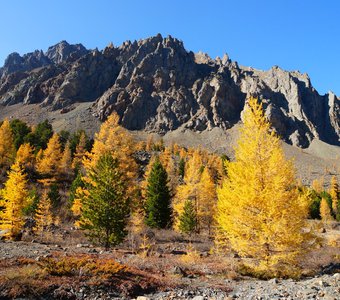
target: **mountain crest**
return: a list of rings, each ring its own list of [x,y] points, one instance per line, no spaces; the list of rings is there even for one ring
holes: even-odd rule
[[[201,52],[195,54],[185,49],[182,41],[170,36],[164,37],[158,35],[137,41],[127,41],[117,47],[111,43],[102,50],[88,50],[81,44],[72,45],[64,41],[48,48],[45,53],[40,50],[20,56],[17,52],[10,54],[0,70],[0,102],[3,106],[18,103],[41,103],[55,109],[70,107],[76,102],[93,101],[93,115],[103,120],[115,110],[120,115],[122,125],[131,130],[140,130],[162,133],[177,129],[202,131],[218,127],[227,129],[239,122],[246,98],[250,95],[257,96],[263,101],[266,113],[276,130],[286,142],[302,147],[307,147],[314,138],[336,145],[340,145],[340,99],[331,92],[322,96],[313,88],[309,76],[296,71],[288,72],[275,65],[266,71],[240,66],[226,54],[221,58],[212,59],[209,55]]]

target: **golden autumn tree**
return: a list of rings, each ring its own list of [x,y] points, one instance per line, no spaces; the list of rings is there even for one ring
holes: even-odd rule
[[[0,127],[0,167],[9,167],[14,160],[15,154],[15,149],[13,135],[10,125],[9,120],[5,119]]]
[[[180,218],[181,215],[184,211],[184,206],[187,200],[191,201],[197,215],[198,207],[198,199],[199,185],[201,177],[202,158],[201,157],[199,151],[194,151],[191,157],[186,164],[186,168],[184,178],[184,184],[178,186],[175,197],[173,201],[174,225],[174,230],[179,230]]]
[[[32,146],[28,143],[23,143],[19,148],[16,155],[16,161],[25,171],[29,172],[34,170],[35,160],[35,156],[34,152],[35,150],[33,146]]]
[[[321,199],[320,208],[320,214],[322,221],[327,222],[332,221],[333,219],[331,212],[331,208],[330,208],[328,203],[326,199],[324,198]]]
[[[214,183],[213,179],[208,168],[206,166],[201,175],[200,181],[198,185],[197,206],[197,216],[200,228],[207,228],[210,234],[211,227],[213,222],[213,218],[215,213],[217,200],[216,187]]]
[[[67,142],[64,149],[62,156],[60,160],[59,171],[63,178],[68,180],[69,179],[70,179],[73,173],[72,166],[72,158],[71,153],[70,144],[71,143]]]
[[[135,179],[137,174],[137,164],[133,158],[134,148],[134,142],[130,134],[124,128],[119,125],[119,116],[115,113],[114,113],[108,117],[108,118],[101,126],[100,131],[95,136],[93,147],[90,153],[86,157],[83,162],[86,169],[88,169],[95,166],[99,158],[104,154],[110,152],[114,158],[117,158],[120,162],[120,167],[122,168],[122,172],[124,172],[129,179]]]
[[[25,175],[19,163],[14,163],[11,167],[10,171],[8,173],[8,179],[5,184],[3,189],[1,191],[1,197],[0,204],[4,209],[0,213],[0,229],[5,231],[5,237],[10,239],[14,239],[18,238],[23,227],[24,223],[23,209],[27,202],[29,198],[29,192],[27,188],[28,183]]]
[[[75,154],[74,152],[74,156],[72,164],[72,168],[76,170],[77,169],[81,166],[83,158],[85,155],[87,151],[86,150],[86,136],[85,132],[81,132],[81,133],[78,144],[77,143]]]
[[[254,257],[253,263],[248,263],[248,267],[267,276],[278,276],[290,274],[292,266],[296,264],[298,258],[312,243],[312,234],[307,230],[308,207],[309,203],[307,195],[299,192],[296,185],[295,172],[291,161],[286,160],[278,136],[271,130],[270,125],[266,118],[261,104],[254,98],[250,98],[246,105],[243,117],[243,125],[240,131],[240,136],[235,151],[235,161],[227,163],[228,177],[224,180],[223,186],[217,190],[218,198],[216,219],[219,230],[216,235],[217,240],[230,246],[242,257]]]
[[[91,152],[86,154],[83,160],[84,169],[86,174],[83,179],[86,184],[90,180],[88,175],[91,169],[94,169],[100,157],[109,153],[111,154],[113,158],[119,160],[119,168],[127,187],[126,193],[131,199],[135,199],[136,193],[137,191],[135,181],[137,177],[138,166],[133,157],[135,149],[135,143],[128,131],[119,125],[119,116],[114,112],[101,126],[100,131],[95,136],[94,143]],[[79,209],[81,209],[81,203],[79,203]]]
[[[331,180],[331,183],[329,193],[331,197],[332,201],[332,207],[333,213],[336,219],[336,220],[340,221],[340,212],[339,193],[339,187],[336,176],[333,176]]]
[[[160,161],[164,167],[168,175],[169,183],[169,187],[171,191],[175,191],[176,188],[178,184],[178,177],[177,170],[174,159],[172,153],[172,151],[170,147],[165,147],[164,151],[161,152],[159,156]]]
[[[184,212],[184,206],[187,201],[191,201],[194,208],[197,220],[196,221],[196,231],[199,231],[203,229],[210,229],[212,222],[214,210],[216,206],[216,189],[209,170],[208,167],[204,167],[203,159],[205,159],[205,155],[201,155],[200,151],[196,150],[197,151],[190,151],[191,155],[186,164],[186,169],[184,175],[184,184],[178,186],[177,189],[175,198],[173,202],[174,220],[174,226],[175,230],[179,230],[179,227],[181,216]]]
[[[54,133],[52,137],[50,139],[47,145],[47,148],[42,152],[42,156],[38,158],[37,159],[37,168],[38,172],[45,176],[54,177],[58,177],[60,172],[60,162],[62,155],[61,145],[58,134]]]
[[[34,232],[42,234],[47,227],[52,225],[53,223],[53,218],[51,210],[51,202],[48,196],[48,193],[46,187],[45,189],[42,196],[39,201],[34,217],[35,223]]]

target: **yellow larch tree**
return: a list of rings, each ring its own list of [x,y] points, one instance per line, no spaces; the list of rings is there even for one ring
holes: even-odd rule
[[[197,206],[197,212],[198,224],[202,230],[204,227],[210,233],[213,222],[213,218],[215,214],[217,201],[216,187],[214,183],[213,179],[208,168],[206,166],[203,171],[198,185]]]
[[[153,136],[152,134],[148,136],[146,143],[146,148],[145,146],[146,151],[151,151],[153,150],[154,142]]]
[[[60,172],[60,162],[62,155],[61,145],[58,134],[54,133],[52,137],[50,139],[47,145],[47,147],[42,153],[42,157],[37,158],[37,168],[38,172],[45,176],[54,177],[58,177]]]
[[[16,154],[16,161],[22,168],[28,172],[34,170],[35,160],[35,156],[34,152],[35,150],[33,146],[32,146],[28,143],[23,143],[19,148]]]
[[[100,131],[95,136],[94,143],[91,152],[86,154],[86,155],[83,159],[84,168],[86,173],[83,179],[85,182],[89,180],[88,172],[95,167],[100,157],[109,152],[113,157],[119,161],[119,167],[124,177],[124,181],[126,182],[128,187],[126,192],[132,199],[136,199],[137,187],[135,181],[137,178],[138,167],[136,162],[133,157],[135,150],[135,143],[128,131],[119,125],[119,116],[114,112],[101,126]],[[138,204],[134,203],[132,204],[138,206]]]
[[[200,155],[199,151],[194,151],[189,159],[186,164],[184,179],[184,184],[178,186],[175,197],[173,201],[173,205],[174,221],[173,225],[175,230],[179,230],[180,217],[183,212],[185,203],[188,200],[192,201],[197,215],[198,209],[198,199],[199,185],[201,177],[202,159]]]
[[[227,163],[228,176],[224,181],[222,187],[217,190],[218,198],[216,219],[218,228],[216,235],[217,241],[231,247],[242,257],[250,257],[255,258],[246,265],[253,270],[271,276],[277,276],[288,275],[304,250],[310,248],[314,240],[306,222],[308,216],[309,196],[299,192],[295,178],[295,172],[292,161],[286,160],[278,136],[272,131],[263,111],[262,105],[256,98],[250,98],[246,104],[243,116],[243,125],[240,130],[240,136],[235,151],[235,161]]]
[[[318,179],[314,179],[312,182],[312,186],[313,190],[314,190],[318,193],[321,193],[324,189],[324,177],[322,177]]]
[[[175,191],[176,188],[178,184],[178,177],[177,170],[174,159],[172,153],[172,151],[170,147],[165,147],[164,151],[160,152],[159,158],[161,163],[164,167],[168,175],[169,183],[168,185],[171,191]]]
[[[144,205],[144,201],[146,198],[146,193],[148,182],[148,181],[150,174],[152,166],[155,163],[157,156],[153,155],[150,159],[148,165],[146,166],[143,178],[143,180],[140,184],[141,189],[141,193],[143,200],[142,206]]]
[[[53,224],[53,218],[51,210],[51,202],[48,196],[48,193],[46,187],[45,189],[42,196],[39,201],[39,203],[36,210],[34,218],[35,222],[34,230],[37,234],[38,233],[42,234],[47,227]]]
[[[8,167],[13,163],[15,156],[15,148],[14,144],[13,135],[8,119],[5,119],[0,127],[0,167]]]
[[[331,213],[331,208],[330,208],[328,203],[326,199],[324,198],[321,199],[320,208],[320,214],[322,221],[327,222],[334,220]]]
[[[340,221],[339,198],[339,187],[338,182],[336,176],[332,176],[329,193],[331,197],[332,201],[332,207],[333,213],[336,218],[336,219]]]
[[[72,164],[72,168],[76,170],[77,169],[81,166],[84,155],[85,157],[86,151],[86,136],[84,132],[82,132],[80,136],[79,142],[76,147],[76,151],[75,151],[73,160]]]
[[[11,166],[10,172],[9,170],[8,175],[8,179],[5,184],[3,189],[1,191],[1,197],[0,204],[4,209],[0,213],[0,229],[5,231],[5,237],[10,239],[14,239],[18,238],[23,227],[24,223],[23,209],[29,199],[29,192],[27,187],[28,185],[26,177],[23,170],[19,164],[20,163],[16,163]]]
[[[71,143],[67,142],[64,149],[61,159],[60,158],[59,173],[63,175],[62,176],[64,179],[69,180],[72,176],[73,172],[72,167],[72,158],[71,153],[70,144]]]

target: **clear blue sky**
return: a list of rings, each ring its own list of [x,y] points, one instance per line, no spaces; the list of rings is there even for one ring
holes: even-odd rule
[[[276,64],[287,70],[297,70],[310,75],[314,87],[322,94],[331,90],[340,96],[340,0],[237,0],[233,1],[223,0],[173,0],[169,1],[155,0],[124,0],[120,1],[110,0],[60,0],[56,1],[20,0],[2,0],[0,4],[1,19],[0,50],[0,65],[2,66],[7,55],[15,51],[21,54],[38,49],[46,50],[49,46],[66,39],[69,43],[81,43],[88,48],[103,48],[111,41],[118,46],[124,41],[145,38],[160,32],[164,37],[169,34],[182,40],[187,50],[207,52],[213,58],[228,53],[231,59],[238,61],[240,65],[251,66],[260,69],[267,69]]]

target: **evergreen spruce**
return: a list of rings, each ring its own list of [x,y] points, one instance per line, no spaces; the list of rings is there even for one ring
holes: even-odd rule
[[[197,217],[196,213],[195,208],[192,201],[188,200],[186,200],[184,204],[183,212],[179,217],[179,230],[183,233],[191,235],[192,233],[196,231],[197,225]]]
[[[165,169],[157,157],[152,166],[148,179],[146,191],[146,201],[145,205],[146,213],[146,219],[145,221],[147,225],[153,228],[168,228],[171,224],[171,212],[170,201],[171,197],[170,192],[168,186],[168,177],[167,173]]]
[[[81,202],[82,209],[79,224],[81,228],[87,230],[87,235],[94,241],[102,245],[107,249],[122,242],[127,233],[126,228],[128,222],[130,210],[130,200],[127,192],[127,185],[119,165],[118,159],[114,158],[109,154],[105,154],[100,156],[95,167],[90,169],[88,175],[88,179],[85,183],[85,191],[82,195]]]

